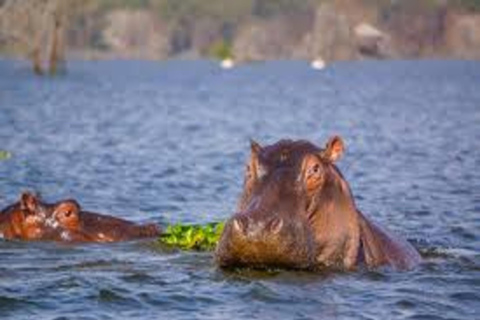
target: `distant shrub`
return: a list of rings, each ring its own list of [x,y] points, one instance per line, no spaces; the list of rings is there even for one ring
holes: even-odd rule
[[[453,4],[459,7],[468,11],[480,11],[480,0],[452,0]]]
[[[230,44],[223,40],[214,43],[211,47],[209,51],[209,55],[217,59],[222,60],[229,59],[233,58],[232,46]]]

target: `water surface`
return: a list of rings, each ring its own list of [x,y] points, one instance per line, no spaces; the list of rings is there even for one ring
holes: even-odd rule
[[[343,135],[348,149],[339,166],[352,188],[359,208],[370,218],[408,238],[421,250],[426,261],[415,270],[403,273],[385,270],[322,274],[291,272],[222,272],[213,265],[211,253],[167,252],[145,242],[81,245],[0,241],[0,319],[228,319],[480,319],[480,62],[439,61],[338,63],[318,73],[302,62],[273,62],[249,65],[226,71],[209,61],[147,62],[125,61],[69,63],[69,74],[51,80],[33,77],[22,62],[0,60],[0,148],[12,152],[13,158],[0,162],[0,207],[15,201],[22,190],[38,190],[47,201],[73,196],[88,210],[108,213],[139,222],[202,223],[226,219],[233,211],[240,189],[251,137],[266,145],[282,138],[307,139],[323,145],[331,134]]]

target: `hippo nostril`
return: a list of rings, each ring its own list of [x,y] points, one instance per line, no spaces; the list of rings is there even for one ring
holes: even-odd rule
[[[268,226],[269,230],[272,234],[278,234],[281,230],[282,229],[284,224],[283,219],[277,218],[275,218],[271,220]]]
[[[266,221],[262,220],[257,221],[247,216],[236,216],[232,221],[232,225],[233,231],[237,234],[252,237],[271,235],[279,234],[284,227],[284,223],[283,219],[276,217],[270,219]]]
[[[250,228],[251,228],[252,224],[251,218],[247,216],[238,216],[234,218],[232,222],[234,231],[240,234],[246,235]]]
[[[238,233],[244,233],[246,229],[245,227],[246,227],[244,223],[241,219],[235,218],[233,221],[233,226],[234,230]]]

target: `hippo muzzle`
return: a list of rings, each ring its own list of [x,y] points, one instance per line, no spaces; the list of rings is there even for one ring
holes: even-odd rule
[[[271,268],[306,269],[313,265],[314,259],[314,250],[313,239],[308,226],[301,221],[296,221],[292,219],[285,219],[276,217],[261,221],[256,220],[248,216],[241,214],[236,214],[228,221],[216,250],[216,260],[220,267],[232,267]]]
[[[237,212],[228,220],[216,250],[216,260],[220,267],[228,267],[275,268],[300,269],[307,269],[313,265],[315,255],[313,234],[306,218],[304,202],[295,189],[286,187],[292,179],[290,172],[280,172],[277,175],[263,184],[255,196],[250,199],[244,210]]]

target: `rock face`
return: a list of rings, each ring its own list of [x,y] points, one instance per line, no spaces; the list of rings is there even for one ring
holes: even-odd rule
[[[355,23],[360,19],[358,16],[352,16],[348,13],[331,4],[322,4],[316,11],[314,24],[312,29],[304,38],[303,46],[308,48],[308,58],[319,57],[327,61],[348,60],[366,58],[373,58],[380,59],[394,56],[394,50],[391,43],[389,35],[371,24],[366,22]]]
[[[447,55],[465,59],[480,59],[480,14],[460,15],[462,14],[452,14],[447,17],[446,22],[447,27],[445,31],[445,42],[447,53]]]
[[[203,54],[208,54],[209,50],[215,42],[222,38],[222,25],[212,19],[202,19],[197,21],[196,21],[191,34],[191,45],[193,50],[200,56]]]
[[[121,58],[142,59],[159,59],[167,57],[170,49],[169,42],[169,33],[167,27],[152,14],[144,10],[138,11],[116,10],[109,13],[106,17],[106,26],[102,34],[105,43],[112,52],[114,56]]]
[[[391,46],[390,40],[388,35],[371,25],[367,23],[359,23],[354,29],[355,41],[355,45],[358,53],[364,57],[377,58],[387,58],[393,56],[393,50]]]
[[[353,39],[353,35],[348,18],[340,12],[333,6],[329,4],[321,4],[316,12],[314,26],[310,38],[311,44],[310,42],[311,51],[313,56],[319,56],[328,61],[335,60],[349,60],[355,58],[356,54]]]
[[[457,10],[447,5],[423,6],[412,0],[399,1],[382,6],[362,1],[336,0],[322,2],[306,10],[290,12],[285,11],[270,15],[248,14],[228,24],[212,16],[188,17],[176,22],[147,9],[117,9],[106,12],[94,22],[90,21],[89,37],[76,47],[85,47],[89,43],[95,43],[97,48],[108,57],[137,59],[192,58],[212,57],[212,48],[223,42],[237,61],[284,59],[302,59],[311,60],[320,58],[326,62],[342,60],[399,58],[406,59],[437,57],[472,59],[480,59],[480,14]]]
[[[237,32],[233,44],[233,51],[236,58],[241,61],[249,61],[273,59],[284,59],[305,57],[305,53],[302,49],[302,40],[304,36],[311,27],[312,23],[312,18],[308,15],[287,15],[275,17],[265,20],[249,20],[242,25]]]

